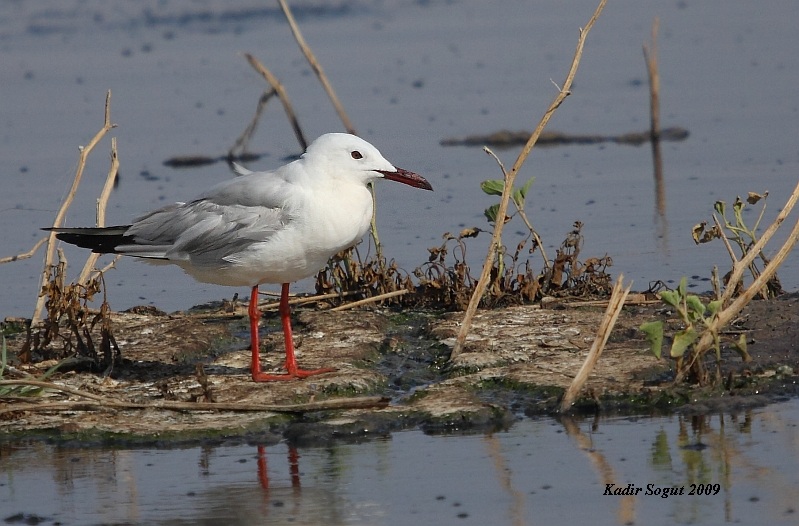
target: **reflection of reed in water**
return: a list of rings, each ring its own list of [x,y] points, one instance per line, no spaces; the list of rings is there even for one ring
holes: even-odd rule
[[[665,190],[663,176],[663,165],[660,141],[669,135],[664,135],[660,128],[660,87],[657,57],[657,36],[659,24],[659,19],[655,17],[652,27],[651,45],[644,44],[643,51],[648,74],[650,90],[650,141],[652,149],[654,171],[656,216],[660,220],[663,234],[667,233],[666,215]],[[660,238],[665,240],[665,236]]]
[[[598,472],[603,488],[608,484],[618,485],[619,477],[605,455],[595,447],[590,437],[583,434],[575,420],[567,416],[562,416],[559,420],[568,435],[575,440],[581,451],[585,453]],[[635,524],[636,511],[635,507],[636,501],[636,495],[625,495],[619,497],[619,501],[617,515],[619,524]],[[598,426],[598,417],[595,418],[594,426]]]

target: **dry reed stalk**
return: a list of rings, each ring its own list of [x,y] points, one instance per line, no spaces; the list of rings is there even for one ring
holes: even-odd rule
[[[250,122],[228,151],[228,158],[231,160],[239,156],[245,155],[248,150],[249,143],[254,134],[267,103],[271,97],[277,95],[277,91],[272,87],[267,91],[265,91],[259,99],[255,112]]]
[[[109,198],[114,186],[120,165],[118,157],[117,142],[115,137],[111,137],[111,164],[102,190],[97,202],[96,227],[105,227],[105,214]],[[86,262],[77,280],[77,283],[85,285],[89,279],[90,275],[94,270],[94,265],[101,255],[98,253],[91,253]]]
[[[561,402],[560,411],[565,412],[571,407],[596,364],[607,342],[609,336],[625,303],[626,298],[631,289],[631,284],[622,292],[623,275],[620,274],[615,284],[603,319],[598,330],[592,346],[583,364],[567,390]]]
[[[357,292],[335,292],[309,296],[294,297],[288,301],[288,305],[300,305],[322,301],[329,299],[334,299],[357,294]],[[264,309],[271,309],[278,310],[280,303],[278,300],[273,302],[263,303],[259,303],[259,308]],[[281,293],[267,292],[258,292],[262,295],[265,295],[273,297],[279,297]]]
[[[465,313],[461,327],[449,360],[454,360],[462,351],[475,314],[480,301],[487,287],[494,259],[500,248],[500,241],[504,223],[502,218],[506,217],[513,185],[515,178],[550,118],[570,93],[570,89],[577,71],[587,36],[591,29],[603,10],[607,0],[601,0],[586,26],[580,29],[578,41],[572,63],[562,88],[558,88],[558,94],[548,108],[522,150],[512,168],[505,176],[505,185],[501,200],[493,234],[480,276]]]
[[[353,302],[330,309],[330,311],[341,311],[346,310],[387,299],[403,295],[409,292],[407,289],[402,289],[367,298]]]
[[[0,258],[0,264],[12,262],[32,257],[35,253],[49,238],[45,237],[36,242],[36,244],[27,252],[11,256]]]
[[[67,211],[71,205],[82,177],[84,171],[87,158],[94,148],[116,124],[111,124],[110,115],[111,91],[108,90],[105,101],[104,120],[103,126],[85,147],[79,147],[80,152],[78,166],[69,193],[61,205],[52,226],[57,228],[63,225],[63,221]],[[44,288],[47,284],[49,273],[49,268],[53,265],[56,249],[56,241],[55,232],[51,231],[47,239],[47,249],[45,257],[40,288]],[[40,322],[46,299],[40,295],[37,300],[31,322],[31,327],[37,326]]]
[[[289,24],[294,37],[305,57],[322,84],[341,120],[346,130],[353,135],[357,135],[354,127],[331,85],[320,64],[306,42],[286,1],[287,0],[277,0]]]
[[[298,141],[303,150],[307,149],[308,143],[303,133],[288,95],[285,89],[276,76],[262,64],[259,60],[249,53],[244,53],[245,57],[253,68],[260,73],[273,89],[280,99],[293,130]]]
[[[653,23],[651,33],[651,45],[644,44],[643,51],[648,74],[650,89],[650,129],[652,140],[659,139],[660,133],[660,108],[659,101],[660,83],[657,52],[657,40],[659,25],[659,18],[655,17]]]

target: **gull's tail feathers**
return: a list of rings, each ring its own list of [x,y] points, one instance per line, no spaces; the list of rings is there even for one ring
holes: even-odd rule
[[[121,226],[101,227],[59,228],[46,228],[42,230],[56,232],[56,237],[60,240],[79,247],[89,249],[96,253],[112,253],[144,258],[165,259],[164,248],[152,245],[139,245],[132,236],[126,234],[131,225],[119,225]]]

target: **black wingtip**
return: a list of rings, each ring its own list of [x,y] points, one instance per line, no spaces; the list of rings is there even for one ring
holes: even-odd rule
[[[116,247],[122,244],[131,243],[130,237],[125,236],[128,226],[114,226],[116,227],[98,228],[43,228],[42,230],[56,232],[56,238],[67,243],[83,248],[89,249],[96,253],[116,253]]]

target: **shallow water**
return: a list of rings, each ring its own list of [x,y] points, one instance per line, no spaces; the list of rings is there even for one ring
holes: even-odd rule
[[[799,401],[793,401],[738,413],[693,416],[606,418],[582,420],[524,419],[506,431],[483,435],[430,436],[418,431],[398,432],[389,437],[356,444],[334,443],[327,447],[295,448],[284,443],[260,447],[256,444],[159,449],[80,449],[36,443],[0,446],[0,507],[3,520],[39,518],[39,524],[314,524],[337,525],[482,524],[534,525],[539,524],[796,524],[799,511]],[[604,494],[629,487],[642,489],[630,497]]]
[[[572,94],[552,119],[549,129],[575,134],[617,134],[648,129],[648,93],[641,47],[649,38],[653,17],[660,16],[659,53],[663,126],[681,126],[691,131],[688,141],[664,144],[666,215],[656,220],[650,148],[608,144],[535,149],[519,179],[536,176],[526,207],[551,256],[576,219],[585,222],[583,256],[613,256],[612,274],[624,273],[642,291],[653,280],[676,281],[687,275],[703,291],[713,264],[726,268],[729,259],[721,244],[694,247],[690,227],[709,218],[714,200],[770,190],[766,219],[773,218],[796,183],[799,152],[794,135],[799,103],[793,2],[613,0],[591,33]],[[240,55],[246,51],[255,54],[284,83],[309,138],[342,126],[292,38],[276,6],[259,2],[124,2],[58,1],[0,3],[0,51],[4,58],[0,128],[0,215],[4,228],[1,256],[27,251],[50,223],[73,178],[78,149],[101,127],[105,90],[113,91],[112,112],[122,165],[120,184],[111,199],[107,222],[121,224],[154,207],[189,198],[230,173],[222,164],[182,171],[161,164],[177,154],[224,155],[252,117],[265,84]],[[440,243],[442,233],[470,226],[488,227],[481,212],[494,201],[479,190],[479,181],[500,176],[495,162],[478,148],[441,147],[439,140],[506,129],[531,129],[555,94],[551,80],[562,84],[581,27],[597,6],[594,0],[571,1],[567,10],[559,1],[486,3],[474,0],[418,2],[400,0],[377,2],[294,2],[299,22],[357,129],[396,164],[428,176],[437,191],[431,195],[388,183],[379,185],[378,224],[387,254],[408,271],[427,260],[426,248]],[[247,291],[196,284],[177,269],[124,261],[106,277],[113,309],[148,303],[170,311]],[[0,266],[2,315],[30,315],[38,288],[41,256]],[[281,109],[274,100],[268,107],[250,149],[268,155],[250,166],[256,169],[272,168],[299,150]],[[108,167],[107,140],[92,156],[78,198],[66,218],[69,225],[92,225],[96,198]],[[799,266],[792,257],[779,273],[787,290],[799,287]],[[487,236],[470,241],[468,253],[473,267],[479,265]],[[506,231],[507,242],[514,247],[523,226],[514,222]],[[68,247],[65,253],[76,270],[86,253]],[[496,151],[510,167],[519,149]],[[311,290],[308,282],[295,290]]]

